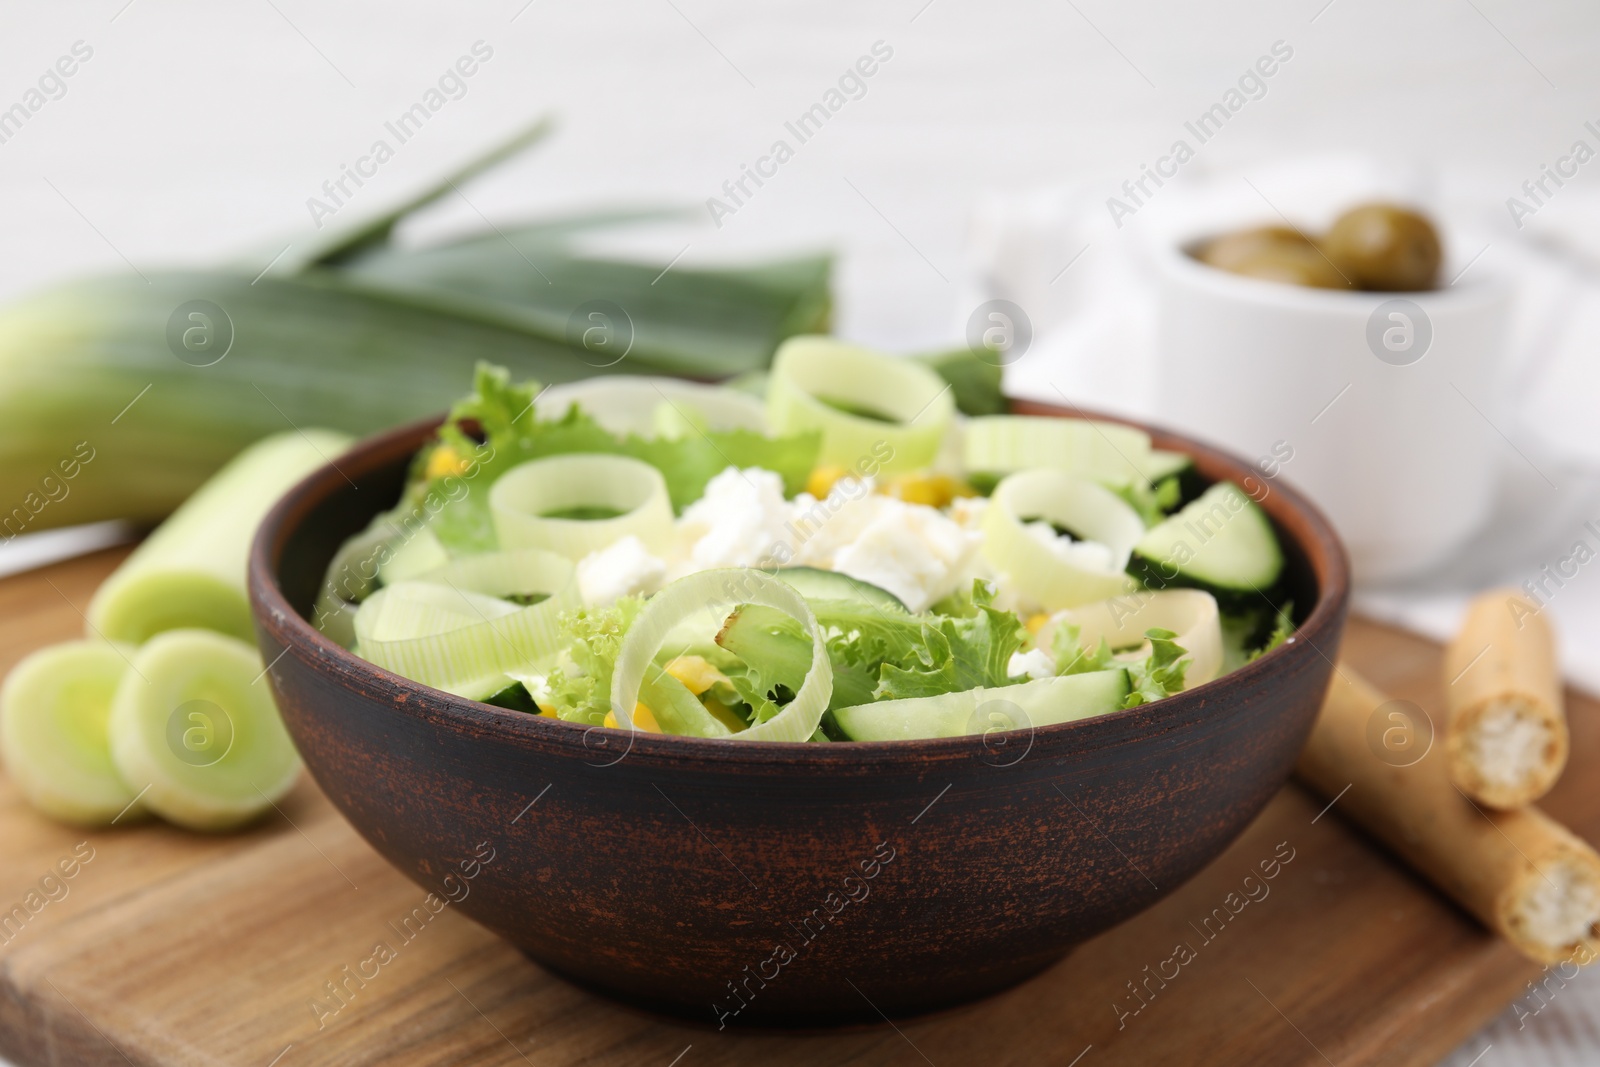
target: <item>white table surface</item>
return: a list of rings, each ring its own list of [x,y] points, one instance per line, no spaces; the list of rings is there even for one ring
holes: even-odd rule
[[[12,0],[0,14],[0,110],[17,101],[42,71],[81,39],[94,56],[0,151],[0,203],[5,204],[0,298],[78,273],[214,261],[252,248],[263,267],[276,250],[315,234],[306,201],[478,40],[495,52],[455,99],[363,189],[338,219],[375,208],[546,109],[560,115],[562,134],[541,150],[441,207],[419,233],[548,209],[621,200],[701,203],[758,156],[876,40],[894,49],[893,59],[733,218],[655,243],[668,257],[689,243],[686,261],[725,259],[783,248],[838,249],[839,332],[893,349],[955,341],[968,313],[964,250],[972,203],[982,192],[1082,181],[1113,189],[1157,156],[1277,40],[1295,54],[1191,166],[1205,168],[1330,149],[1357,149],[1495,177],[1508,195],[1600,119],[1600,9],[1588,4],[1479,0],[1150,3],[923,0],[742,4],[727,0],[625,0],[597,5],[541,0],[390,1],[206,0]],[[1450,1057],[1448,1064],[1591,1063],[1600,1057],[1600,986],[1587,974],[1521,1027],[1510,1013]]]

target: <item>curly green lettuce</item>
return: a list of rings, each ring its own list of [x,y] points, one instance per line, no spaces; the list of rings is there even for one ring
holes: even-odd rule
[[[613,435],[575,404],[556,419],[539,419],[534,406],[541,387],[535,382],[512,383],[506,369],[481,363],[475,373],[473,393],[455,404],[433,443],[414,460],[406,495],[411,503],[431,497],[441,505],[433,509],[429,525],[444,547],[455,555],[494,549],[495,537],[487,503],[489,488],[501,474],[529,460],[576,452],[625,455],[647,462],[662,472],[674,508],[680,510],[701,497],[709,480],[729,466],[766,468],[780,474],[790,495],[800,491],[817,458],[821,437],[815,433],[770,437],[747,430],[700,430],[672,439]]]
[[[907,614],[886,612],[860,602],[819,600],[810,603],[822,629],[835,681],[829,708],[1015,684],[1006,671],[1012,654],[1021,648],[1026,633],[1016,614],[991,607],[991,591],[984,587],[975,592],[966,615]],[[782,612],[748,604],[731,615],[717,638],[718,645],[738,657],[739,666],[723,669],[753,710],[756,722],[775,713],[785,698],[797,691],[811,663],[812,647],[797,621]]]
[[[610,696],[616,660],[626,633],[642,609],[645,601],[636,597],[623,597],[609,607],[584,609],[562,615],[561,625],[568,640],[567,649],[547,678],[548,693],[545,699],[560,719],[601,726],[610,710]]]
[[[1120,666],[1128,670],[1131,691],[1122,706],[1131,708],[1162,699],[1182,690],[1189,662],[1186,649],[1176,643],[1174,631],[1151,628],[1144,634],[1152,649],[1145,657],[1133,660],[1117,660],[1103,636],[1097,648],[1086,649],[1080,645],[1080,627],[1064,623],[1056,628],[1052,642],[1052,651],[1058,675],[1088,673]]]

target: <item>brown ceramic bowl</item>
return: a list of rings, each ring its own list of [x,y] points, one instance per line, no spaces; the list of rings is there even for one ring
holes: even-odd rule
[[[1290,589],[1302,612],[1298,639],[1227,676],[1151,706],[1010,735],[889,743],[769,744],[663,737],[581,727],[453,697],[374,667],[326,639],[305,620],[335,548],[396,499],[409,461],[433,426],[421,423],[370,440],[293,488],[262,524],[249,565],[259,642],[285,722],[316,781],[361,834],[396,868],[554,971],[617,998],[721,1025],[823,1026],[923,1012],[997,992],[1051,965],[1074,946],[1149,906],[1216,858],[1284,783],[1312,724],[1333,665],[1346,612],[1348,564],[1328,521],[1292,490],[1275,483],[1263,502],[1286,548]],[[1240,460],[1168,433],[1152,431],[1159,447],[1190,452],[1205,478],[1244,480],[1253,470]]]

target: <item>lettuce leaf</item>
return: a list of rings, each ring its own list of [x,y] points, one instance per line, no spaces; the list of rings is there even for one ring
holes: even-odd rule
[[[972,603],[970,616],[892,614],[852,601],[812,601],[811,606],[826,634],[825,642],[835,677],[830,708],[1016,683],[1006,672],[1011,655],[1022,646],[1025,631],[1017,615],[990,606],[988,589],[979,589]],[[716,642],[739,657],[744,667],[725,671],[758,715],[769,714],[799,687],[811,662],[811,646],[797,622],[783,613],[759,606],[745,606],[733,613]]]
[[[1080,627],[1065,622],[1055,629],[1052,645],[1058,676],[1092,672],[1119,666],[1127,668],[1132,691],[1123,703],[1123,708],[1132,708],[1164,698],[1182,690],[1188,665],[1187,650],[1175,642],[1176,634],[1170,630],[1148,629],[1144,635],[1151,645],[1151,653],[1138,660],[1117,660],[1103,636],[1097,649],[1087,650],[1080,645]]]
[[[1098,648],[1092,651],[1085,650],[1080,643],[1081,627],[1064,622],[1056,627],[1052,642],[1052,654],[1056,664],[1058,676],[1101,671],[1113,666],[1113,652],[1103,636]]]
[[[974,614],[966,617],[923,617],[918,641],[908,641],[900,648],[887,647],[879,673],[879,684],[873,695],[877,700],[900,699],[963,691],[981,686],[998,688],[1024,679],[1011,679],[1007,671],[1011,656],[1022,647],[1027,633],[1019,618],[1011,612],[995,608],[990,603],[992,592],[982,585],[973,594]]]
[[[1223,612],[1220,618],[1224,655],[1221,673],[1225,675],[1286,642],[1296,629],[1293,620],[1294,603],[1291,599],[1278,608],[1266,604]]]
[[[680,510],[701,497],[708,481],[729,466],[765,468],[780,473],[790,496],[800,491],[816,460],[821,436],[813,433],[771,438],[748,430],[710,430],[668,440],[613,435],[575,404],[558,419],[539,420],[533,407],[540,390],[537,382],[512,383],[505,368],[479,363],[471,395],[454,404],[434,443],[419,454],[412,468],[406,499],[414,506],[431,496],[440,506],[429,509],[431,528],[452,555],[494,549],[494,533],[487,502],[489,488],[500,475],[526,461],[564,453],[583,452],[627,455],[653,465],[663,474],[674,509]],[[441,450],[447,450],[443,463],[435,462]]]
[[[1290,599],[1277,612],[1274,626],[1261,646],[1247,653],[1246,662],[1251,661],[1287,642],[1296,629],[1293,619],[1294,602]]]
[[[564,720],[600,726],[610,711],[610,694],[616,659],[626,632],[644,606],[644,600],[636,597],[623,597],[607,608],[584,609],[561,616],[561,625],[568,640],[568,648],[548,677],[549,701],[558,717]]]
[[[781,611],[758,605],[743,605],[728,617],[716,640],[738,662],[721,668],[746,706],[746,714],[756,723],[771,717],[801,687],[812,660],[812,646],[796,620]],[[842,637],[829,645],[834,678],[830,709],[870,702],[877,683],[877,664],[862,661],[859,650]],[[828,613],[834,602],[812,601],[813,610]],[[861,606],[838,602],[835,615]]]
[[[1191,661],[1185,657],[1188,651],[1175,642],[1176,633],[1169,630],[1151,628],[1144,633],[1151,644],[1152,652],[1142,660],[1126,663],[1132,691],[1123,704],[1124,708],[1131,708],[1162,699],[1182,690],[1187,667]]]
[[[1151,527],[1162,521],[1175,509],[1181,498],[1181,486],[1175,475],[1152,485],[1136,482],[1105,486],[1128,503],[1140,516],[1146,527]]]

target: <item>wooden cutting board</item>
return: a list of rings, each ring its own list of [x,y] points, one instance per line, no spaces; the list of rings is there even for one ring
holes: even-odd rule
[[[38,890],[28,921],[0,931],[0,1053],[23,1067],[224,1064],[244,1067],[392,1064],[650,1065],[656,1067],[768,1064],[1194,1064],[1432,1064],[1517,996],[1539,971],[1479,928],[1296,785],[1287,786],[1222,858],[1159,905],[1085,945],[1043,976],[996,998],[944,1014],[845,1032],[786,1034],[729,1032],[643,1015],[571,986],[448,908],[405,939],[396,931],[424,892],[389,868],[345,823],[308,780],[251,832],[211,839],[152,824],[84,834],[34,815],[0,777],[0,917]],[[0,673],[38,645],[80,634],[88,594],[123,554],[115,550],[0,582]],[[1358,621],[1347,635],[1345,655],[1377,685],[1437,710],[1439,649],[1423,639]],[[1569,775],[1545,806],[1581,833],[1600,840],[1600,796]],[[379,940],[398,946],[397,957],[364,986],[346,985],[341,1009],[318,1017],[312,999],[333,1004],[324,984],[369,956]],[[1600,718],[1595,701],[1571,697],[1574,767],[1600,754]],[[1290,856],[1263,895],[1233,915],[1222,904],[1261,860]],[[1166,982],[1153,976],[1183,942],[1194,956]],[[91,857],[66,881],[40,882],[73,854]]]

